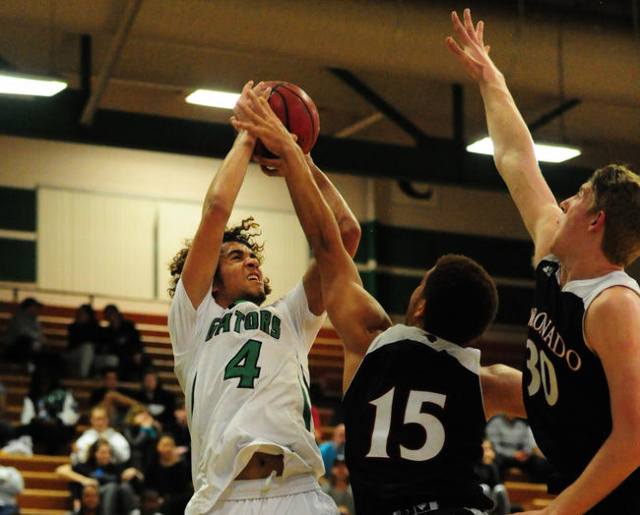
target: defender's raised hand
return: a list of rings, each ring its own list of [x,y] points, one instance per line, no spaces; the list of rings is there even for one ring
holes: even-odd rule
[[[464,26],[454,10],[451,15],[453,25],[458,41],[451,37],[446,38],[446,44],[448,48],[461,63],[467,71],[476,81],[480,82],[488,80],[491,78],[488,74],[500,74],[488,55],[490,47],[484,44],[483,38],[484,26],[483,21],[479,21],[475,29],[472,21],[471,14],[469,9],[465,9],[463,14]]]

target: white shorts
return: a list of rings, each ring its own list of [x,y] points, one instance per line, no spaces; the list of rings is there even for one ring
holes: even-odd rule
[[[276,477],[264,479],[250,480],[236,480],[225,490],[220,499],[208,514],[212,515],[339,515],[339,511],[333,499],[321,491],[318,481],[313,474],[301,474],[284,479]]]

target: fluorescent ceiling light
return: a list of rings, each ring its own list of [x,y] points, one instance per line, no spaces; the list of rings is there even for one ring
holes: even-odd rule
[[[58,93],[67,87],[67,83],[62,81],[54,80],[48,78],[25,75],[21,75],[10,73],[0,73],[0,94],[24,95],[33,96],[41,96],[50,97]]]
[[[240,97],[240,94],[202,89],[198,89],[185,98],[186,102],[194,104],[229,109],[233,109],[237,101]]]
[[[573,148],[553,145],[539,144],[534,144],[535,148],[535,154],[538,161],[557,163],[571,159],[581,154],[580,150]],[[493,155],[493,144],[489,136],[467,146],[466,150],[470,152],[488,155]]]

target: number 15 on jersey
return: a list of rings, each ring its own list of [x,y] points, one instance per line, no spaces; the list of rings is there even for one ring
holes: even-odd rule
[[[404,425],[413,423],[422,426],[425,431],[425,440],[422,446],[416,449],[410,449],[400,444],[400,454],[401,458],[412,461],[426,461],[432,459],[439,454],[444,446],[445,438],[445,429],[442,423],[436,416],[422,411],[424,403],[432,403],[444,409],[447,395],[426,391],[410,390],[407,402],[404,411]],[[372,433],[370,449],[366,456],[372,458],[390,458],[387,449],[391,429],[392,413],[395,394],[395,386],[386,393],[370,402],[376,409],[374,425]]]

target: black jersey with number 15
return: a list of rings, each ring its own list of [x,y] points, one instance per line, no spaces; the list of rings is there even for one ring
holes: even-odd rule
[[[483,495],[474,472],[474,466],[481,458],[485,417],[479,375],[479,350],[464,348],[431,335],[416,327],[396,325],[384,332],[373,341],[344,397],[346,436],[346,461],[349,469],[357,512],[368,515],[401,513],[414,506],[463,507],[485,509],[491,507],[491,501]]]

